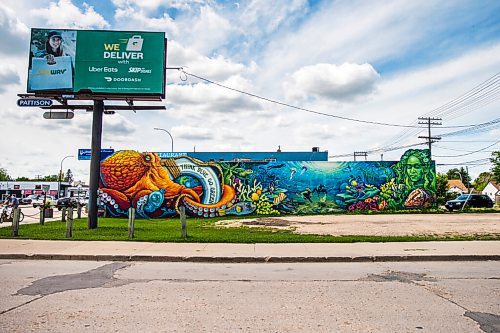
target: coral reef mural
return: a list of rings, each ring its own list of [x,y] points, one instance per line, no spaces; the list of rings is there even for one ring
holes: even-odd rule
[[[435,203],[436,181],[435,164],[430,157],[429,150],[412,150],[405,151],[400,161],[336,162],[224,162],[203,162],[186,156],[170,159],[162,159],[155,153],[141,153],[134,151],[118,151],[101,162],[101,171],[99,197],[106,208],[107,216],[126,216],[130,207],[135,207],[137,216],[145,218],[171,217],[178,214],[180,206],[184,206],[189,216],[210,217],[231,215],[312,214],[348,211],[374,211],[428,208]]]

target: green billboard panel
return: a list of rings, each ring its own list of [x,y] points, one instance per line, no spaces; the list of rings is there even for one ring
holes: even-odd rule
[[[164,96],[165,78],[165,42],[164,33],[158,32],[140,32],[65,30],[32,29],[32,36],[30,62],[28,74],[28,92],[49,92],[109,94],[142,95],[159,95]]]

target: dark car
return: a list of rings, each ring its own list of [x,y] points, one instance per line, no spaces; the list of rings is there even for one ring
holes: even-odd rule
[[[446,202],[445,207],[450,211],[461,209],[467,200],[466,207],[483,208],[493,208],[494,204],[490,197],[486,195],[474,194],[463,194],[453,200]]]
[[[56,207],[58,210],[62,210],[62,208],[67,207],[65,208],[71,207],[75,208],[78,206],[78,202],[77,198],[71,197],[64,197],[59,199],[58,199],[56,203]]]

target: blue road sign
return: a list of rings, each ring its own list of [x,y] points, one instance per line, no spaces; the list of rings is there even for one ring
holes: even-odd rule
[[[78,160],[91,160],[91,149],[78,149]],[[101,161],[114,153],[114,149],[101,149]]]

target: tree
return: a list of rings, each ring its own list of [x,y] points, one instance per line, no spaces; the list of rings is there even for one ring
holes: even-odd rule
[[[0,181],[9,181],[13,179],[8,175],[8,174],[6,169],[2,168],[0,168]]]
[[[493,173],[493,177],[495,182],[500,183],[500,151],[496,151],[492,153],[492,157],[490,160],[493,164],[491,171]]]
[[[73,175],[70,169],[68,169],[64,178],[64,181],[70,183],[72,183],[74,179],[73,176]]]
[[[47,175],[49,176],[45,176],[41,179],[39,180],[46,181],[50,181],[55,182],[59,180],[58,177],[58,175]]]
[[[473,186],[476,190],[481,191],[485,188],[489,181],[493,179],[493,174],[490,172],[483,172],[479,174],[479,175],[474,181]]]
[[[463,167],[459,168],[461,169],[455,168],[449,169],[446,175],[448,179],[455,179],[462,180],[465,186],[469,186],[467,185],[470,184],[471,180],[470,176],[468,175],[467,170]]]
[[[21,176],[22,177],[18,177],[17,176],[16,181],[30,181],[31,179],[27,177]]]
[[[442,198],[446,196],[448,180],[448,178],[446,174],[438,173],[436,179],[437,186],[436,189],[436,195],[438,198]]]

